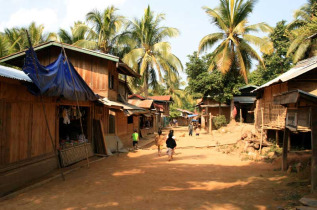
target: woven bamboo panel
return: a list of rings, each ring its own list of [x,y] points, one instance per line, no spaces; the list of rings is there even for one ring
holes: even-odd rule
[[[85,144],[81,144],[83,145],[80,145],[62,150],[60,152],[61,163],[63,167],[65,167],[72,164],[80,161],[84,159],[86,159],[86,153]],[[86,146],[87,146],[88,156],[90,157],[94,155],[92,147],[90,143],[87,143]]]

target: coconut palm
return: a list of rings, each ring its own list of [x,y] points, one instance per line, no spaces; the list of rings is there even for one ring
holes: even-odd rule
[[[119,33],[124,23],[124,17],[116,14],[116,12],[118,9],[113,6],[108,6],[102,13],[98,10],[94,10],[86,14],[86,20],[88,24],[83,23],[75,25],[73,30],[74,32],[74,36],[81,36],[85,34],[86,37],[82,39],[77,41],[75,45],[89,49],[96,49],[101,51],[105,53],[109,53],[114,54],[116,48],[115,46],[118,42],[120,35]],[[90,28],[89,23],[91,26]]]
[[[61,42],[72,45],[72,44],[76,45],[76,43],[80,40],[84,40],[86,37],[87,31],[87,27],[86,30],[77,31],[73,30],[76,29],[78,25],[80,25],[84,24],[84,23],[80,21],[76,21],[78,22],[75,22],[73,27],[70,27],[70,34],[67,30],[60,28],[58,34],[58,40]]]
[[[265,23],[260,23],[252,25],[247,25],[247,19],[254,7],[256,0],[220,0],[220,4],[218,8],[212,9],[207,7],[203,7],[206,13],[210,16],[212,21],[220,30],[220,32],[209,34],[200,41],[198,52],[200,53],[216,45],[216,43],[222,42],[213,50],[210,58],[211,62],[209,69],[210,70],[217,68],[225,74],[231,70],[238,70],[247,83],[247,74],[251,67],[251,63],[252,59],[257,60],[264,66],[261,56],[254,50],[250,44],[260,47],[261,52],[269,54],[273,52],[273,45],[268,38],[261,38],[250,34],[250,32],[256,32],[260,31],[267,32],[271,32],[272,28]]]
[[[10,47],[9,43],[6,38],[4,34],[2,33],[0,33],[0,57],[4,57],[4,56],[8,55]]]
[[[146,97],[147,96],[149,86],[153,88],[158,84],[158,76],[162,81],[163,77],[162,75],[172,72],[177,73],[178,71],[183,69],[181,62],[171,51],[171,46],[168,42],[164,41],[167,38],[176,37],[180,32],[175,28],[160,26],[161,21],[165,18],[165,14],[157,14],[156,16],[149,6],[145,9],[144,16],[140,19],[135,19],[131,21],[129,26],[130,32],[130,37],[134,42],[135,48],[124,56],[123,61],[125,62],[139,73],[142,77],[138,84],[143,85],[142,91]]]
[[[35,22],[32,22],[28,27],[24,28],[25,27],[19,28],[5,29],[5,36],[10,46],[10,53],[21,51],[29,47],[29,44],[28,39],[26,34],[26,30],[28,31],[31,41],[31,42],[33,46],[45,42],[52,40],[55,40],[57,34],[53,33],[43,34],[44,29],[44,25],[41,25],[37,26]]]
[[[294,16],[294,21],[289,24],[288,27],[291,31],[289,34],[291,40],[291,44],[287,52],[287,56],[293,56],[293,62],[296,63],[300,60],[306,58],[317,55],[317,42],[315,38],[317,29],[317,0],[308,0],[308,2],[299,9],[295,11]]]

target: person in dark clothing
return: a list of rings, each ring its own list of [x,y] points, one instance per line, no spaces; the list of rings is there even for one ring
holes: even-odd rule
[[[193,130],[193,124],[191,122],[188,127],[189,131],[189,136],[192,136]]]
[[[162,134],[162,130],[160,126],[158,129],[158,135],[160,136]]]
[[[171,130],[166,141],[167,151],[167,153],[169,157],[168,161],[171,161],[173,158],[174,151],[177,145],[173,135],[173,130]]]

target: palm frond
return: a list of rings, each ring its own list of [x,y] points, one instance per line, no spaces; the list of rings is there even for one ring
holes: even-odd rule
[[[224,33],[212,33],[214,34],[210,34],[204,37],[203,38],[200,42],[199,44],[198,51],[200,54],[203,51],[205,51],[210,48],[218,41],[224,38]]]

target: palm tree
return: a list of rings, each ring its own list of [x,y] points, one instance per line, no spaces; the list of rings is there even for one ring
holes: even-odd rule
[[[179,31],[175,28],[160,26],[161,21],[165,18],[165,14],[158,14],[155,16],[153,10],[152,12],[149,6],[145,9],[144,16],[140,19],[135,19],[131,21],[129,26],[130,30],[130,35],[132,42],[135,46],[131,51],[124,56],[123,61],[125,62],[139,73],[142,77],[140,83],[142,83],[144,95],[148,97],[148,90],[149,86],[153,88],[158,84],[157,74],[162,81],[162,75],[168,73],[173,72],[175,73],[179,70],[183,69],[181,62],[175,55],[171,53],[171,45],[163,39],[174,37],[178,35]]]
[[[77,41],[75,45],[89,49],[96,49],[101,51],[107,53],[115,54],[115,46],[117,43],[120,36],[119,33],[124,23],[124,17],[116,14],[116,12],[118,9],[113,6],[108,6],[102,13],[97,10],[93,10],[86,15],[86,19],[87,23],[92,25],[91,29],[87,24],[83,23],[75,25],[73,29],[74,33],[73,34],[78,37],[86,34],[86,37],[81,39]]]
[[[28,27],[24,28],[25,27],[19,28],[5,29],[5,36],[10,46],[10,53],[21,51],[29,47],[28,39],[26,34],[26,30],[27,30],[30,36],[31,42],[33,46],[45,42],[52,40],[55,40],[56,34],[54,33],[43,34],[44,29],[44,25],[41,25],[37,26],[35,22],[32,22]]]
[[[87,28],[82,28],[86,30],[81,30],[75,31],[79,25],[83,25],[84,23],[80,21],[76,21],[78,22],[75,22],[73,27],[70,27],[70,29],[71,33],[70,33],[66,30],[61,28],[58,33],[58,40],[61,42],[72,45],[72,44],[76,45],[77,42],[86,38],[87,31]]]
[[[211,17],[212,21],[220,30],[220,32],[210,34],[204,37],[200,42],[198,51],[200,53],[216,45],[216,43],[221,42],[213,51],[210,58],[211,62],[209,69],[210,70],[217,68],[223,73],[226,73],[232,70],[238,70],[240,74],[244,77],[245,82],[247,83],[247,74],[251,67],[251,63],[252,59],[258,60],[264,67],[262,57],[249,45],[252,44],[258,46],[263,53],[272,53],[273,49],[273,45],[268,38],[262,38],[249,34],[251,32],[256,32],[260,31],[267,32],[271,32],[272,28],[265,23],[260,23],[252,25],[247,25],[247,19],[254,7],[256,0],[220,0],[219,8],[211,9],[207,7],[203,7],[206,13]]]
[[[295,20],[288,25],[288,29],[291,29],[289,36],[291,40],[291,44],[287,52],[287,56],[293,56],[293,63],[297,63],[299,60],[317,55],[317,42],[315,38],[317,29],[317,0],[308,0],[308,2],[299,9],[295,11],[294,16]]]
[[[0,33],[0,58],[5,56],[9,54],[9,51],[10,47],[9,43],[4,34]]]

